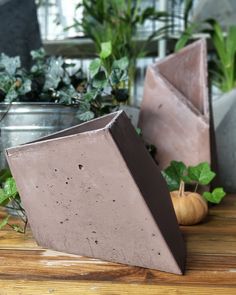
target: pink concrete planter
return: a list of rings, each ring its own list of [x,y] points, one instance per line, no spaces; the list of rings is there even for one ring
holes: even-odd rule
[[[184,272],[185,248],[166,185],[157,166],[146,150],[142,141],[138,136],[124,112],[117,112],[65,130],[31,143],[8,149],[7,158],[21,196],[23,205],[26,210],[34,236],[39,245],[56,250],[110,261],[139,266],[180,274]]]
[[[144,140],[149,143],[154,144],[157,148],[157,154],[156,159],[162,168],[168,166],[171,160],[183,161],[188,165],[194,165],[204,161],[210,162],[210,143],[207,77],[206,48],[205,40],[200,40],[188,46],[179,52],[169,56],[149,67],[147,71],[144,89],[144,98],[141,107],[139,126],[142,129]]]

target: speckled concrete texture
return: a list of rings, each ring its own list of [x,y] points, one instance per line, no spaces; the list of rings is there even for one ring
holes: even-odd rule
[[[194,165],[204,161],[210,162],[210,147],[209,124],[207,77],[206,47],[205,40],[200,40],[188,46],[179,52],[168,57],[150,66],[147,71],[144,89],[144,97],[142,102],[139,123],[139,127],[142,129],[144,140],[156,146],[157,150],[156,159],[162,169],[168,166],[171,160],[183,161],[188,165]]]
[[[157,166],[147,151],[144,145],[124,112],[117,112],[68,129],[32,143],[8,149],[7,156],[11,170],[15,179],[35,238],[39,245],[55,250],[127,264],[149,268],[180,274],[184,273],[185,253],[185,246],[177,222],[166,184]]]

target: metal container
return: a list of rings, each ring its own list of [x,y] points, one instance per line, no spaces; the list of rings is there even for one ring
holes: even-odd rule
[[[0,168],[7,166],[4,153],[5,148],[17,146],[17,145],[35,140],[41,137],[74,125],[78,124],[79,122],[75,115],[78,110],[78,107],[69,106],[53,103],[11,103],[13,104],[0,103],[0,126],[1,130],[0,153]]]

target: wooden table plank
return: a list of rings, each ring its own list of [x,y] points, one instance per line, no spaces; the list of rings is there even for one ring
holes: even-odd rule
[[[23,294],[86,294],[147,294],[236,294],[236,195],[226,197],[220,206],[211,207],[208,218],[204,223],[195,226],[181,227],[187,246],[187,252],[186,275],[180,276],[158,271],[112,263],[94,259],[47,250],[37,246],[32,236],[30,229],[28,229],[26,235],[18,234],[7,228],[0,232],[0,295]],[[0,211],[0,216],[4,215],[4,211]]]
[[[82,282],[76,282],[72,284],[67,281],[62,281],[55,283],[55,281],[45,281],[41,282],[33,281],[19,281],[11,282],[7,281],[0,281],[0,289],[1,287],[0,295],[11,295],[15,294],[20,295],[44,295],[48,294],[59,295],[78,295],[76,294],[86,295],[90,294],[97,295],[109,294],[110,295],[158,295],[190,295],[188,294],[197,295],[205,295],[211,293],[217,295],[226,295],[224,287],[215,287],[211,288],[207,287],[198,287],[198,289],[192,287],[186,286],[173,285],[166,288],[166,285],[160,285],[156,286],[154,285],[132,284],[126,284],[126,285],[114,283]],[[236,288],[229,288],[227,291],[227,295],[236,295]]]
[[[115,283],[81,282],[76,282],[72,283],[67,281],[54,282],[56,281],[44,281],[39,283],[38,281],[27,281],[21,280],[13,282],[6,280],[0,280],[0,289],[1,287],[0,295],[44,295],[48,294],[57,295],[75,295],[79,294],[84,295],[102,295],[106,294],[113,295],[174,295],[204,295],[208,294],[221,295],[236,295],[236,288],[228,288],[226,294],[226,289],[223,287],[215,287],[211,288],[203,286],[196,288],[187,286],[175,285],[167,286],[162,284],[157,286],[150,284],[151,285],[137,284],[124,284],[126,285]]]

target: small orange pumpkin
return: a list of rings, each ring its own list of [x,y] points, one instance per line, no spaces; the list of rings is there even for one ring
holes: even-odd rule
[[[202,221],[206,216],[208,212],[208,207],[207,203],[200,194],[199,194],[195,192],[185,192],[184,189],[184,184],[185,183],[181,182],[179,191],[174,191],[170,192],[172,201],[178,222],[181,225],[191,225],[196,224]]]

